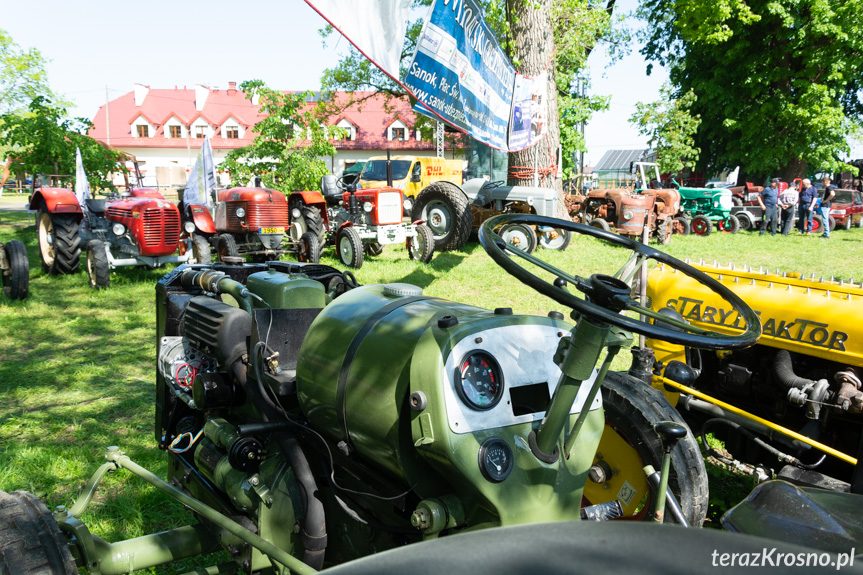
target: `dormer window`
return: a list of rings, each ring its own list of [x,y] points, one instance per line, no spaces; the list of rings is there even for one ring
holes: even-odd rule
[[[239,126],[225,126],[225,137],[228,139],[239,139]]]
[[[207,136],[208,126],[202,125],[199,125],[195,126],[195,137],[199,139],[203,139]]]
[[[404,141],[408,139],[408,126],[398,118],[391,123],[387,129],[388,133],[386,138],[391,141]]]
[[[406,128],[392,128],[391,132],[392,136],[391,135],[391,140],[397,140],[401,141],[406,140]]]
[[[147,125],[138,125],[136,126],[137,130],[137,136],[143,138],[148,138],[149,136],[149,126]]]
[[[343,118],[335,125],[339,128],[343,129],[345,134],[343,138],[347,141],[355,141],[357,138],[357,128],[352,122],[345,118]]]
[[[176,125],[170,125],[169,128],[169,138],[182,138],[182,126]]]

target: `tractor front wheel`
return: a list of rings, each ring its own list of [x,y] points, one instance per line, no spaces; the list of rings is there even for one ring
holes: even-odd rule
[[[234,257],[240,255],[234,237],[230,234],[225,233],[220,235],[219,235],[217,252],[219,261],[223,261],[223,257]]]
[[[78,575],[78,570],[65,538],[55,520],[43,502],[29,492],[19,491],[8,493],[0,491],[0,575],[46,574],[57,575]]]
[[[303,234],[299,241],[299,249],[297,253],[298,261],[308,263],[318,263],[321,255],[321,246],[316,235],[312,231],[308,231]]]
[[[359,269],[363,262],[363,248],[361,239],[357,231],[352,227],[346,227],[339,230],[336,240],[336,247],[339,258],[343,265]]]
[[[610,232],[610,227],[608,223],[605,219],[601,218],[593,218],[590,222],[590,226],[598,228],[604,231]]]
[[[541,247],[545,249],[551,249],[561,251],[565,250],[571,242],[571,232],[567,230],[563,230],[556,228],[545,227],[540,229],[538,236],[538,242]]]
[[[87,255],[86,260],[90,288],[99,289],[110,287],[110,267],[104,242],[100,240],[91,240],[87,246]]]
[[[654,499],[642,469],[649,464],[660,471],[663,454],[662,444],[652,426],[661,421],[672,421],[686,427],[688,433],[678,444],[672,453],[668,484],[678,501],[685,517],[691,526],[701,526],[706,516],[708,505],[708,481],[703,459],[695,438],[679,414],[668,402],[662,393],[626,373],[608,372],[601,388],[606,424],[593,464],[598,470],[610,469],[611,473],[590,473],[583,495],[592,505],[618,499],[624,510],[624,518],[649,520]],[[670,514],[665,514],[666,520],[670,520]]]
[[[51,275],[58,275],[73,274],[79,272],[81,250],[78,230],[79,226],[76,216],[72,214],[53,214],[40,209],[37,215],[37,236],[43,271]]]
[[[13,240],[5,244],[2,248],[5,252],[5,259],[9,266],[8,269],[2,270],[2,285],[4,294],[11,299],[24,299],[28,296],[29,280],[29,264],[26,249],[23,243],[17,240]]]
[[[194,236],[192,239],[192,256],[195,261],[190,263],[210,265],[212,262],[212,257],[210,245],[204,236]]]
[[[673,221],[674,223],[674,233],[682,235],[689,235],[691,232],[691,224],[688,218],[682,217],[675,217]]]
[[[692,218],[690,226],[693,234],[700,236],[709,236],[712,230],[712,223],[709,218],[703,215],[697,215]]]
[[[673,231],[673,221],[669,219],[664,219],[658,224],[656,232],[656,237],[661,245],[669,245]]]
[[[410,259],[417,260],[422,263],[428,263],[431,259],[433,254],[435,242],[434,241],[434,236],[430,228],[424,224],[421,224],[416,227],[416,236],[410,239],[409,254]]]
[[[725,218],[717,222],[717,227],[720,232],[724,232],[734,234],[738,232],[740,228],[740,222],[738,218],[734,215],[730,215]]]
[[[529,254],[535,250],[538,242],[536,233],[532,227],[524,224],[510,224],[502,227],[499,232],[500,236],[508,246],[521,250]]]

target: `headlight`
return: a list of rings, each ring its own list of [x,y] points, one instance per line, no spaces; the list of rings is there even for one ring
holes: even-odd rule
[[[717,201],[716,200],[713,204],[713,205],[714,208],[718,208],[720,205],[721,204]]]
[[[116,236],[120,236],[124,234],[125,232],[125,227],[123,224],[119,223],[115,223],[112,227],[112,231]]]
[[[830,214],[843,215],[847,214],[846,213],[846,210],[842,209],[835,209],[830,211]]]
[[[412,199],[408,198],[405,198],[403,202],[403,208],[406,210],[411,210],[413,203]]]
[[[238,218],[243,218],[246,214],[245,210],[244,209],[240,207],[241,208],[237,208],[235,213]]]
[[[297,208],[293,208],[293,209],[291,212],[292,218],[300,218],[302,214],[301,215],[301,211]]]
[[[363,210],[368,213],[372,212],[372,211],[374,207],[372,203],[367,201],[363,203]]]
[[[186,221],[184,224],[184,230],[188,233],[190,234],[194,232],[196,227],[194,223],[190,221]]]
[[[625,210],[623,214],[624,219],[626,220],[630,220],[632,219],[634,215],[632,211],[630,210]]]

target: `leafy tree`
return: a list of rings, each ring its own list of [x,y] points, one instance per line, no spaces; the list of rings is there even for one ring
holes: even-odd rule
[[[252,144],[229,152],[220,167],[228,172],[235,181],[247,181],[256,176],[261,177],[265,185],[287,193],[297,190],[319,189],[321,176],[330,172],[323,158],[335,155],[335,148],[328,138],[339,138],[344,134],[341,129],[323,124],[327,111],[322,102],[320,106],[310,104],[311,92],[285,93],[269,89],[260,79],[241,83],[241,88],[249,99],[259,96],[261,105],[259,112],[266,116],[253,127],[256,134]]]
[[[31,101],[39,96],[49,99],[55,100],[48,84],[45,68],[46,61],[38,50],[31,48],[26,50],[17,45],[8,33],[0,28],[0,114],[6,114],[14,112],[24,112]]]
[[[0,143],[14,150],[9,154],[12,161],[10,168],[11,172],[25,172],[33,174],[74,174],[76,166],[76,148],[80,148],[85,169],[92,189],[112,187],[110,173],[125,172],[126,168],[121,163],[126,156],[121,152],[111,150],[85,134],[91,125],[88,119],[71,120],[65,108],[57,106],[42,96],[37,96],[29,105],[25,114],[9,113],[0,117]]]
[[[787,180],[805,175],[808,169],[829,171],[840,167],[839,155],[849,151],[845,137],[863,119],[863,74],[863,5],[860,1],[788,0],[719,0],[683,2],[672,0],[642,0],[640,15],[647,20],[645,56],[668,67],[676,96],[692,91],[698,96],[690,111],[708,120],[700,125],[694,144],[701,149],[700,165],[719,169],[740,165],[754,176],[779,175]]]
[[[657,162],[661,173],[669,172],[676,173],[686,168],[694,168],[701,152],[694,144],[694,136],[701,122],[700,115],[692,115],[690,111],[697,99],[694,92],[690,90],[677,99],[672,97],[670,84],[665,83],[661,89],[662,98],[658,102],[648,103],[637,102],[636,111],[629,121],[636,125],[642,135],[649,137],[649,144],[657,153]]]

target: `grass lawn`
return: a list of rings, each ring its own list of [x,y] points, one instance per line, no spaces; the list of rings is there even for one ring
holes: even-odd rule
[[[2,490],[26,489],[45,499],[48,505],[69,504],[100,462],[106,446],[119,444],[136,462],[164,476],[164,460],[152,437],[155,370],[155,283],[168,269],[121,268],[112,273],[110,290],[90,290],[84,269],[77,276],[51,277],[43,273],[35,242],[35,228],[25,212],[0,212],[0,243],[18,238],[27,246],[31,270],[29,299],[14,302],[0,296],[0,484]],[[369,258],[355,274],[360,283],[407,282],[421,286],[427,294],[487,307],[512,307],[515,313],[545,314],[550,310],[568,311],[514,280],[494,264],[479,245],[471,243],[460,251],[438,254],[426,266],[409,260],[403,248],[388,248],[379,258]],[[829,241],[813,237],[762,237],[748,233],[730,235],[715,233],[707,237],[675,237],[666,250],[675,257],[740,264],[861,281],[863,277],[863,228],[835,232]],[[189,520],[180,507],[124,471],[107,477],[83,521],[97,534],[109,540],[118,540],[184,524]],[[566,271],[584,276],[594,273],[614,273],[626,259],[629,253],[586,237],[576,237],[565,252],[538,250],[537,255]],[[0,205],[26,202],[24,195],[3,194]],[[321,262],[340,267],[330,247]],[[628,362],[624,356],[616,367],[625,370]]]

